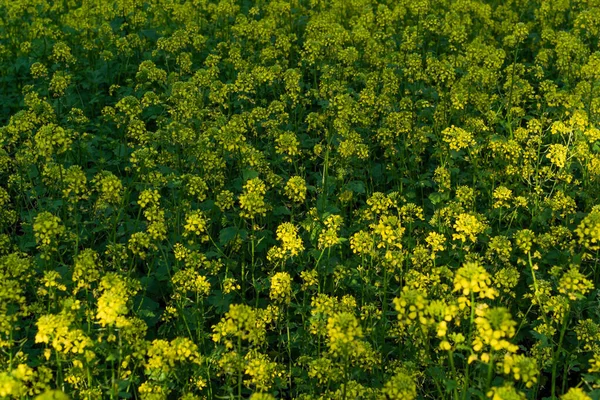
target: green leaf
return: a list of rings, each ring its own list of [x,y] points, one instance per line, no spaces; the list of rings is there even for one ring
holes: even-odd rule
[[[221,245],[225,245],[235,238],[238,235],[239,231],[238,227],[234,226],[230,227],[227,227],[221,230],[219,234],[219,242]]]

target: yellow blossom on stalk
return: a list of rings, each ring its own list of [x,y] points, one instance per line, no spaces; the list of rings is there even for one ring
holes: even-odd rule
[[[400,399],[411,400],[417,398],[417,388],[414,377],[406,371],[400,368],[385,384],[382,392],[390,399]]]
[[[379,192],[374,192],[369,198],[366,202],[372,212],[376,214],[383,214],[387,212],[389,208],[393,206],[393,203],[391,199],[383,193]]]
[[[462,213],[457,216],[453,226],[456,232],[452,235],[454,240],[460,240],[464,243],[468,240],[475,244],[478,235],[482,233],[487,229],[487,225],[484,220],[483,217],[478,214],[466,213]]]
[[[198,176],[189,176],[188,181],[185,187],[186,193],[190,196],[194,198],[199,202],[201,202],[205,200],[209,191],[208,186],[204,179]]]
[[[292,157],[299,154],[299,142],[296,136],[293,132],[288,131],[280,134],[275,140],[276,146],[275,146],[277,154],[282,154],[284,159],[288,162],[292,162]]]
[[[35,219],[33,225],[34,235],[39,246],[44,250],[51,249],[55,249],[57,244],[58,239],[65,232],[65,228],[61,223],[61,219],[46,211],[45,211],[38,214]]]
[[[431,248],[432,252],[437,252],[444,251],[445,249],[446,238],[444,235],[437,232],[430,232],[426,238],[425,240]]]
[[[575,230],[575,232],[579,237],[579,243],[589,250],[594,251],[600,250],[600,206],[595,206],[592,210],[580,223]]]
[[[193,211],[186,216],[186,223],[184,227],[185,231],[183,235],[185,238],[193,234],[199,237],[202,242],[205,242],[209,240],[208,231],[208,222],[206,217],[203,212],[199,211]]]
[[[155,339],[148,348],[146,365],[146,374],[153,379],[159,380],[164,379],[164,375],[168,374],[176,368],[176,364],[190,363],[200,365],[203,359],[198,352],[198,346],[188,338],[182,337],[178,337],[169,342],[162,339]]]
[[[243,381],[247,387],[253,386],[260,391],[269,391],[275,382],[275,379],[284,377],[283,370],[278,363],[270,360],[268,356],[257,351],[251,351],[245,356],[246,364],[244,371],[247,376],[250,378]]]
[[[363,334],[359,321],[354,315],[348,312],[340,312],[332,315],[327,321],[327,339],[330,352],[335,355],[345,357],[355,350],[356,342],[362,338]]]
[[[477,329],[477,334],[473,341],[473,351],[480,352],[484,346],[489,346],[492,351],[496,351],[505,350],[512,353],[518,351],[518,346],[511,343],[507,340],[512,338],[516,332],[515,328],[517,324],[512,318],[511,314],[506,308],[500,307],[489,308],[485,305],[481,304],[475,309],[475,325]]]
[[[64,187],[62,191],[64,197],[73,202],[78,202],[76,201],[87,199],[88,197],[87,178],[85,173],[81,167],[77,165],[72,165],[67,170],[64,176]]]
[[[338,233],[343,221],[342,217],[339,215],[330,215],[324,222],[326,228],[321,231],[319,235],[318,242],[318,249],[323,250],[334,246],[341,243]]]
[[[591,400],[592,398],[585,393],[583,389],[579,388],[570,388],[564,395],[560,396],[560,400]]]
[[[493,208],[499,208],[508,207],[510,203],[509,203],[512,197],[512,191],[504,186],[499,186],[494,190],[493,195],[494,200]]]
[[[210,292],[210,284],[208,280],[205,276],[199,274],[195,268],[186,268],[178,271],[174,274],[171,280],[172,283],[178,296],[184,295],[188,292],[192,292],[198,296],[206,297]]]
[[[428,301],[426,292],[419,290],[411,289],[405,285],[399,297],[395,298],[393,301],[395,308],[398,313],[398,318],[400,325],[407,326],[417,322],[421,325],[421,330],[426,331],[429,320],[426,315],[426,308],[428,304]]]
[[[590,368],[588,370],[589,373],[600,373],[600,353],[598,354],[594,354],[593,358],[588,360],[590,364]]]
[[[539,369],[535,359],[527,357],[523,355],[513,355],[507,352],[500,363],[500,367],[504,374],[512,376],[515,380],[523,382],[528,389],[532,387],[538,382]]]
[[[50,159],[54,155],[62,154],[69,150],[73,141],[73,132],[53,123],[49,123],[39,128],[34,137],[36,154],[46,159]]]
[[[225,314],[218,324],[213,326],[213,331],[212,340],[218,343],[223,342],[227,348],[231,349],[237,340],[232,340],[231,337],[240,339],[248,342],[254,345],[258,345],[262,343],[266,334],[265,321],[261,318],[260,311],[243,304],[233,304]]]
[[[140,393],[141,399],[146,400],[163,400],[167,399],[168,391],[164,387],[159,384],[155,383],[151,381],[152,382],[145,382],[141,384],[138,388],[138,392]]]
[[[442,131],[443,139],[446,143],[448,143],[451,150],[455,150],[457,151],[474,145],[475,143],[472,133],[469,132],[461,128],[453,126],[447,128]]]
[[[454,287],[453,292],[458,292],[461,294],[459,298],[459,304],[461,309],[470,305],[470,298],[471,294],[475,294],[479,299],[494,299],[497,295],[497,290],[491,287],[491,277],[484,267],[476,262],[466,262],[462,267],[457,270],[454,279]]]
[[[76,290],[82,289],[91,289],[91,283],[95,282],[100,279],[99,257],[98,253],[91,249],[85,249],[75,256],[72,280],[77,283]]]
[[[551,144],[548,149],[547,157],[556,167],[561,168],[565,166],[567,159],[567,155],[568,149],[565,145],[561,144]]]
[[[72,75],[67,73],[64,71],[56,71],[53,75],[50,82],[49,87],[49,92],[53,93],[53,97],[60,97],[64,95],[65,91],[71,83]]]
[[[301,277],[303,281],[302,286],[302,290],[305,291],[312,287],[317,287],[319,283],[318,280],[318,271],[315,269],[311,270],[305,270],[300,273],[300,277]]]
[[[38,78],[47,77],[48,73],[48,70],[46,66],[39,62],[36,62],[32,64],[30,68],[30,72],[32,77],[38,79]]]
[[[103,208],[109,205],[119,205],[124,188],[120,179],[109,171],[102,171],[96,175],[93,181],[96,185],[96,189],[99,193],[97,204],[99,208]]]
[[[224,212],[234,206],[234,197],[232,192],[228,190],[222,190],[222,191],[218,193],[216,198],[215,205],[223,212]]]
[[[352,235],[350,239],[350,246],[352,250],[355,254],[365,255],[369,255],[373,253],[374,245],[372,234],[366,231],[362,230]]]
[[[237,281],[233,278],[225,278],[223,282],[223,293],[227,294],[232,292],[236,290],[240,290],[242,288],[241,287]]]
[[[596,322],[589,318],[584,320],[579,320],[574,330],[577,336],[578,341],[583,344],[583,350],[588,351],[593,351],[596,346],[598,346],[598,338],[600,338],[600,326]]]
[[[299,176],[292,176],[288,181],[284,189],[286,197],[292,201],[296,203],[302,203],[306,199],[307,189],[306,183],[305,179]]]
[[[390,216],[384,215],[379,218],[378,224],[371,224],[370,226],[373,232],[381,237],[381,241],[377,244],[377,248],[381,248],[387,246],[393,246],[400,249],[402,246],[401,239],[405,231],[405,227],[402,227],[398,217],[391,215]]]
[[[142,191],[139,196],[138,203],[142,209],[147,207],[148,205],[155,206],[159,204],[161,197],[157,189],[147,189]]]
[[[290,275],[286,272],[278,272],[272,276],[270,280],[271,284],[270,291],[270,298],[275,301],[281,303],[289,304],[291,300],[291,279]]]
[[[127,305],[130,297],[138,291],[129,285],[125,279],[115,273],[107,273],[101,280],[100,284],[101,296],[98,298],[96,318],[101,326],[114,326],[118,328],[122,328],[128,326],[129,322],[125,316],[129,311]]]
[[[301,239],[298,234],[298,227],[288,222],[280,225],[277,230],[277,239],[282,243],[282,248],[285,252],[289,252],[292,256],[296,256],[305,249]]]
[[[243,193],[240,195],[239,200],[241,210],[239,215],[243,218],[253,218],[258,215],[266,216],[267,206],[264,200],[264,196],[267,190],[263,181],[259,178],[254,178],[249,180],[245,184]]]
[[[80,329],[72,329],[71,325],[73,322],[73,317],[64,313],[59,315],[48,314],[41,316],[36,323],[38,330],[35,339],[35,343],[44,343],[49,344],[58,352],[65,354],[70,354],[77,355],[86,353],[86,358],[92,358],[94,354],[87,350],[93,346],[92,340]]]
[[[512,383],[506,382],[503,386],[493,387],[486,395],[489,399],[494,400],[526,400],[527,396],[523,392],[519,391],[514,387]]]
[[[568,271],[563,274],[559,281],[558,288],[559,293],[567,295],[568,298],[573,301],[584,297],[585,294],[594,289],[594,284],[581,273],[577,265],[571,265]]]

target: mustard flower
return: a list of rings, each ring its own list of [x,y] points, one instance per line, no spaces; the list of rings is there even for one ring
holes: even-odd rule
[[[247,181],[244,186],[244,192],[240,195],[239,200],[241,210],[239,215],[244,218],[249,218],[251,219],[258,215],[266,216],[267,206],[264,200],[264,196],[267,190],[263,181],[259,178],[254,178]]]
[[[296,203],[302,203],[306,198],[307,189],[306,182],[303,177],[297,176],[292,176],[288,181],[284,189],[286,197],[292,201]]]
[[[270,280],[271,284],[270,291],[270,298],[278,303],[289,304],[291,300],[291,279],[290,275],[286,272],[278,272],[272,276]]]

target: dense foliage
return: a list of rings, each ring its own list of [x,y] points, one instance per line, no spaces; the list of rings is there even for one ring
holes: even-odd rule
[[[0,398],[5,399],[312,399],[600,399],[600,0],[117,0],[1,0],[0,17]]]

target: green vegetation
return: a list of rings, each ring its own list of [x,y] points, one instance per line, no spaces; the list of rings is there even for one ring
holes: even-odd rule
[[[117,0],[0,0],[0,399],[181,399],[344,399],[553,399],[600,399],[600,0]]]

